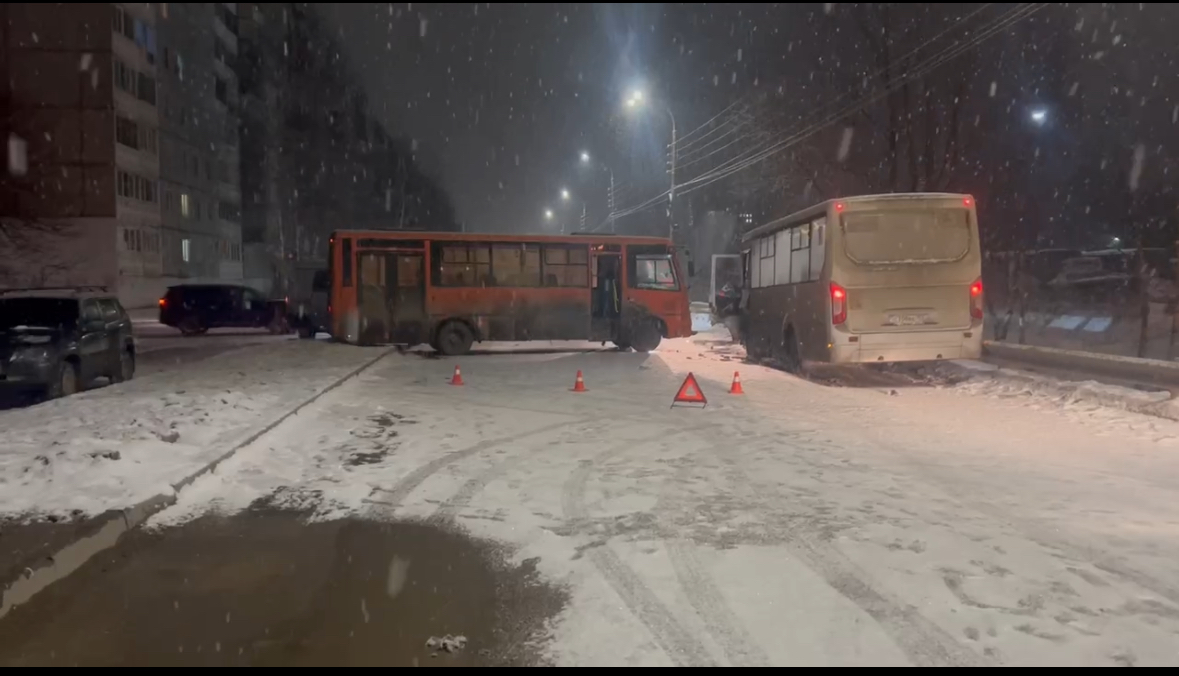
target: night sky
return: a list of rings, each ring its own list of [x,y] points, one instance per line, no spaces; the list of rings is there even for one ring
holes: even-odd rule
[[[762,4],[394,4],[320,5],[370,98],[370,108],[393,134],[415,138],[419,164],[440,178],[469,231],[541,231],[555,228],[542,217],[549,207],[574,230],[585,198],[591,228],[606,216],[606,172],[578,164],[582,149],[609,165],[624,188],[620,208],[638,203],[668,188],[665,161],[670,129],[663,105],[675,111],[681,138],[734,103],[762,96],[760,118],[784,126],[816,120],[831,101],[855,101],[879,87],[864,28],[884,11],[907,17],[891,29],[897,52],[932,44],[919,58],[987,33],[984,27],[1025,5],[1038,10],[981,39],[961,56],[945,60],[926,79],[942,120],[931,127],[940,133],[961,101],[962,165],[948,188],[977,195],[985,220],[1008,227],[1002,236],[1011,239],[1033,229],[1035,242],[1087,245],[1088,232],[1114,234],[1129,227],[1126,182],[1137,147],[1145,151],[1145,179],[1165,188],[1151,193],[1169,196],[1175,122],[1179,119],[1179,49],[1171,37],[1178,13],[1163,6],[1027,3],[861,5],[852,3]],[[884,140],[879,107],[834,120],[809,141],[804,161],[761,163],[734,179],[758,181],[819,171],[844,192],[881,191]],[[735,124],[733,155],[769,143],[779,131]],[[790,188],[797,194],[779,195],[767,180],[758,196],[772,211],[803,198],[803,180]],[[692,196],[712,208],[748,208],[749,199],[730,193]],[[722,154],[680,169],[677,184],[717,167],[727,156]],[[658,105],[627,113],[622,101],[638,86]],[[837,151],[842,133],[851,144],[851,153]],[[564,205],[558,195],[564,186],[574,197]],[[1029,123],[1035,110],[1048,117]],[[854,173],[856,180],[832,181]]]
[[[578,218],[581,197],[587,195],[591,217],[603,215],[608,181],[605,170],[580,167],[578,157],[583,148],[610,165],[619,182],[628,182],[635,199],[659,192],[667,181],[661,166],[670,131],[666,114],[656,107],[637,115],[624,112],[623,100],[637,86],[673,106],[681,134],[725,106],[752,84],[736,50],[758,43],[747,5],[679,7],[672,5],[513,4],[509,5],[397,3],[323,6],[370,96],[372,109],[396,132],[417,138],[419,159],[427,170],[438,173],[453,196],[460,217],[473,230],[538,230],[545,206],[560,209],[559,189],[567,186],[574,196],[564,212],[572,225]],[[714,25],[721,40],[706,40],[702,24]]]

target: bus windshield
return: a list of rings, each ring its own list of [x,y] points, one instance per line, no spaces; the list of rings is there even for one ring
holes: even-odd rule
[[[959,261],[967,255],[971,247],[970,212],[961,208],[943,209],[868,211],[853,211],[843,215],[844,249],[849,259],[860,265],[886,264],[891,265],[941,263]]]
[[[673,290],[677,290],[678,286],[674,270],[673,260],[671,254],[662,254],[658,255],[640,255],[636,257],[636,261],[634,285],[637,288]]]

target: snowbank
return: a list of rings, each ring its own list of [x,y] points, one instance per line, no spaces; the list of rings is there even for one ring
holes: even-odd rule
[[[27,408],[0,413],[0,515],[52,514],[93,515],[111,509],[121,509],[159,494],[172,494],[172,485],[212,461],[256,429],[377,355],[375,351],[321,342],[285,341],[266,348],[233,352],[183,370],[147,377]]]

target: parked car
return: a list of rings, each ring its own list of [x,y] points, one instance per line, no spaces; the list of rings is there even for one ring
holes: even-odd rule
[[[100,287],[0,290],[0,386],[10,391],[39,392],[51,398],[71,395],[99,377],[107,377],[113,382],[129,381],[134,375],[136,358],[132,322],[116,297]]]
[[[289,329],[286,312],[286,301],[267,299],[253,289],[245,286],[225,284],[187,284],[169,287],[165,295],[159,301],[159,319],[160,323],[180,330],[186,336],[200,335],[214,328],[266,328],[275,334],[288,333]]]

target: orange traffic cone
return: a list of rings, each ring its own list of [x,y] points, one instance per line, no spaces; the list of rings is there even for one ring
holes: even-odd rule
[[[460,386],[464,385],[460,368],[456,363],[453,375],[450,384],[456,386]]]
[[[744,394],[740,378],[739,373],[735,371],[730,391],[728,393],[736,395]]]
[[[585,385],[582,372],[581,370],[578,370],[576,376],[575,384],[571,391],[576,392],[584,392],[588,391]]]

